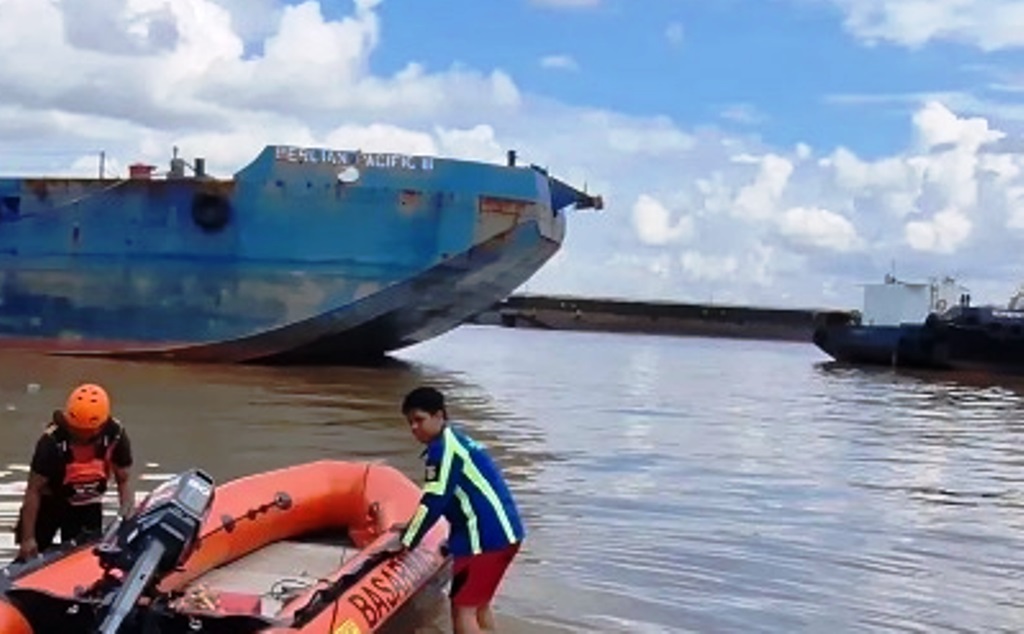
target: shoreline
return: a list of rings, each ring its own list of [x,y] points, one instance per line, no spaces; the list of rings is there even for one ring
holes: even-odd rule
[[[854,312],[825,308],[795,309],[713,304],[623,300],[546,295],[513,295],[468,319],[465,323],[513,328],[650,334],[812,342],[816,316],[821,313],[843,314]]]

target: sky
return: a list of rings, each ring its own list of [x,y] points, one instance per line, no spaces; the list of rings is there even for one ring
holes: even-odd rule
[[[507,150],[605,198],[604,211],[571,211],[563,249],[520,290],[535,293],[810,308],[859,308],[863,283],[879,283],[888,272],[910,281],[952,275],[971,290],[974,302],[1005,304],[1024,277],[1024,3],[1014,0],[438,0],[0,0],[0,174],[95,174],[100,150],[109,168],[123,176],[135,160],[165,166],[175,145],[185,157],[205,156],[210,173],[228,178],[267,145],[283,144],[412,153],[502,162]]]

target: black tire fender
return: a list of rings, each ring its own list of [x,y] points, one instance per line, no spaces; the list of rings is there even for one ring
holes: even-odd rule
[[[191,213],[193,221],[205,231],[210,232],[217,231],[223,228],[231,219],[231,207],[229,201],[218,195],[206,193],[198,193],[193,197]]]

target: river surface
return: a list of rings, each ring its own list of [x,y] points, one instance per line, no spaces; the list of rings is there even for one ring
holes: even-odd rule
[[[277,368],[139,364],[0,353],[0,556],[12,555],[10,534],[33,442],[70,387],[83,380],[105,383],[133,439],[142,491],[176,470],[199,465],[221,479],[318,458],[382,459],[420,481],[419,450],[398,412],[401,395],[418,384],[433,384],[448,393],[451,414],[491,450],[507,474],[524,514],[529,537],[496,601],[502,633],[565,632],[1020,631],[1024,618],[1024,384],[962,376],[838,368],[810,344],[519,330],[469,326],[396,355],[396,362],[380,368]],[[425,612],[408,616],[396,631],[445,632],[447,620],[443,598]]]

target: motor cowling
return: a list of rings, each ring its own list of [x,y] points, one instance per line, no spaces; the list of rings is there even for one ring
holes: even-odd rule
[[[214,497],[214,482],[211,476],[198,469],[192,469],[166,481],[154,490],[141,504],[134,515],[119,522],[96,547],[94,551],[99,558],[102,567],[108,570],[117,569],[127,573],[141,555],[149,542],[158,541],[164,546],[164,554],[159,563],[157,573],[167,574],[183,563],[191,553],[198,540],[200,529],[212,505]]]
[[[105,571],[117,570],[124,573],[120,583],[104,591],[103,604],[109,607],[105,618],[98,630],[101,634],[115,634],[136,605],[140,597],[186,561],[198,543],[200,530],[212,506],[215,490],[213,478],[200,469],[192,469],[164,482],[145,499],[135,514],[116,525],[94,550]]]

